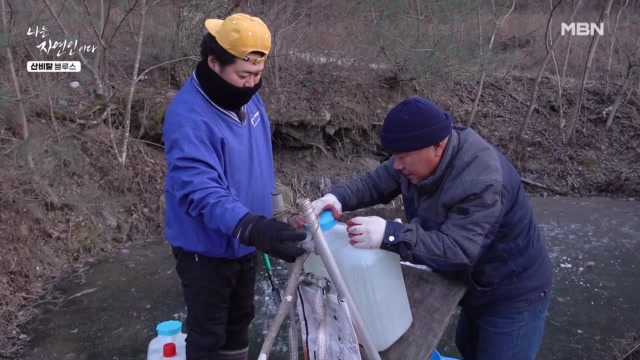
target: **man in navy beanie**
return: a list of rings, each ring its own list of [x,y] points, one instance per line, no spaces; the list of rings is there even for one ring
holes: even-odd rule
[[[338,217],[342,211],[352,211],[378,204],[385,204],[402,195],[407,224],[389,221],[376,216],[363,216],[352,218],[348,230],[353,246],[364,249],[382,249],[400,254],[402,260],[427,266],[437,273],[466,284],[468,291],[460,302],[461,309],[456,332],[456,344],[464,360],[534,360],[542,340],[552,289],[552,266],[546,245],[534,217],[529,199],[522,185],[520,175],[504,155],[470,128],[454,126],[450,115],[431,101],[418,97],[410,97],[396,105],[385,118],[380,136],[382,148],[393,155],[373,170],[356,179],[334,186],[329,193],[313,202],[315,213],[331,208]]]

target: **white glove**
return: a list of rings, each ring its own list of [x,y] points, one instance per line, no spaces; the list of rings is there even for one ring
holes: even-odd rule
[[[366,217],[355,217],[347,222],[347,231],[351,240],[350,242],[354,247],[364,249],[376,249],[380,248],[383,239],[387,221],[384,219],[377,216],[370,216]]]
[[[339,218],[341,214],[342,210],[341,204],[338,200],[335,195],[330,193],[312,202],[313,210],[315,215],[319,216],[322,211],[327,210],[331,210],[335,219]]]

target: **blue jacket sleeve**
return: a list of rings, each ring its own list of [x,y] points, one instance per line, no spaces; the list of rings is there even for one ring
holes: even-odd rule
[[[208,226],[221,231],[232,236],[236,226],[250,211],[234,197],[229,190],[228,183],[223,170],[223,155],[219,147],[213,146],[210,133],[195,127],[184,126],[169,134],[165,134],[165,150],[167,162],[167,181],[169,190],[173,192],[178,200],[180,209],[194,217],[201,217]]]
[[[403,260],[427,266],[435,270],[444,272],[469,271],[486,248],[492,243],[504,214],[504,190],[501,185],[492,183],[482,183],[475,186],[475,191],[465,191],[465,195],[449,210],[446,221],[442,225],[439,230],[424,230],[418,223],[402,224],[388,221],[381,248],[399,253]],[[388,241],[391,235],[395,241]]]

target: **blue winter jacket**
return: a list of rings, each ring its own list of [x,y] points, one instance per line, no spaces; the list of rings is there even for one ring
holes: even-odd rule
[[[468,291],[460,302],[467,312],[513,313],[526,311],[550,294],[552,283],[552,266],[546,245],[534,218],[532,207],[516,170],[502,153],[483,139],[471,128],[454,127],[440,164],[433,175],[418,185],[411,184],[407,178],[393,168],[393,157],[363,176],[345,184],[338,185],[331,190],[341,203],[344,211],[351,211],[376,204],[389,202],[401,193],[408,225],[387,221],[382,248],[398,252],[403,260],[425,265],[444,276],[457,280],[467,285]],[[395,241],[388,241],[391,235]]]
[[[253,252],[256,248],[244,246],[233,236],[233,232],[240,219],[248,213],[269,217],[273,216],[271,193],[275,185],[270,126],[262,99],[257,93],[243,109],[247,113],[246,121],[241,122],[235,114],[219,107],[207,98],[194,74],[179,91],[167,109],[163,130],[167,168],[166,181],[164,190],[166,207],[165,220],[165,236],[172,245],[188,251],[212,257],[237,258]]]

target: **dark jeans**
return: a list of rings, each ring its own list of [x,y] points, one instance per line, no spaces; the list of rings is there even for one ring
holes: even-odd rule
[[[249,343],[248,328],[254,317],[254,291],[256,276],[257,257],[255,253],[236,259],[212,258],[185,252],[178,248],[173,249],[177,262],[176,269],[181,281],[185,303],[187,308],[186,329],[186,360],[246,359]]]
[[[534,360],[542,341],[545,322],[547,316],[551,294],[547,292],[544,299],[529,311],[524,313],[507,315],[491,314],[470,314],[462,310],[458,320],[456,335],[456,344],[461,355],[464,360]]]

